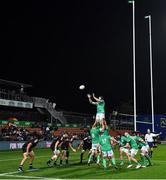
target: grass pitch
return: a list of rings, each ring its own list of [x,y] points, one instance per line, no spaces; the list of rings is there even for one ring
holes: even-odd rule
[[[21,173],[17,171],[20,162],[22,158],[22,150],[14,151],[0,151],[0,179],[166,179],[166,145],[160,145],[154,149],[154,152],[152,160],[153,166],[145,168],[135,169],[136,168],[127,169],[127,161],[124,166],[120,167],[118,159],[118,153],[115,149],[116,161],[120,169],[116,170],[110,167],[105,172],[102,166],[98,166],[95,164],[91,164],[91,166],[87,166],[87,153],[84,157],[84,163],[79,165],[80,151],[76,153],[70,152],[69,165],[60,167],[61,166],[53,167],[47,167],[46,163],[52,155],[51,149],[34,149],[35,155],[36,153],[36,158],[33,165],[37,170],[32,172],[28,171],[28,160],[25,164],[24,167],[25,172]],[[139,160],[139,155],[137,157]],[[59,160],[58,163],[59,165]]]

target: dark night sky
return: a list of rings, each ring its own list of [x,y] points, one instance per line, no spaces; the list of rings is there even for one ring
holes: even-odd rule
[[[31,95],[49,98],[57,103],[57,108],[74,111],[91,113],[95,111],[93,107],[89,105],[84,92],[80,92],[77,87],[81,84],[85,84],[90,92],[94,92],[98,95],[104,95],[106,102],[106,108],[109,113],[122,102],[128,101],[133,98],[132,43],[132,6],[127,3],[127,0],[110,0],[104,1],[99,0],[83,1],[77,0],[45,1],[41,0],[39,1],[6,1],[2,7],[1,14],[0,42],[1,44],[1,65],[0,78],[32,84],[33,88],[29,92]],[[155,113],[166,113],[166,108],[165,94],[166,90],[165,79],[166,55],[166,13],[165,9],[166,5],[166,0],[136,0],[136,59],[137,81],[137,106],[139,112],[150,112],[150,82],[148,38],[148,24],[144,19],[144,15],[152,14],[153,54],[154,82],[154,87]]]

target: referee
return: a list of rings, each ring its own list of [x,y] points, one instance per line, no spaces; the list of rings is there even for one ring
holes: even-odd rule
[[[152,158],[154,143],[154,137],[156,137],[162,134],[161,132],[158,134],[151,133],[150,129],[147,129],[147,134],[145,136],[145,140],[148,144],[150,149],[149,156]]]

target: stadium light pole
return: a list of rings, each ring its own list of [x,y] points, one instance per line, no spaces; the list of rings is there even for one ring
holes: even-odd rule
[[[133,0],[128,1],[129,4],[132,4],[133,20],[133,79],[134,95],[134,131],[138,130],[137,129],[136,124],[136,114],[137,116],[136,111],[136,75],[135,60],[135,56],[136,58],[135,53],[135,1]]]
[[[150,59],[150,69],[151,85],[151,107],[152,123],[152,130],[154,133],[154,106],[153,91],[153,63],[152,59],[153,61],[152,56],[152,30],[151,32],[152,28],[152,24],[151,15],[147,15],[149,16],[146,16],[143,18],[148,19],[149,25],[149,43],[150,49],[149,47]]]

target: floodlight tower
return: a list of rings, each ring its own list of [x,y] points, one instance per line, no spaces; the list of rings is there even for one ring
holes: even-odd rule
[[[149,47],[150,61],[150,69],[151,85],[151,108],[152,124],[152,130],[154,133],[154,101],[153,96],[154,98],[153,93],[153,68],[152,53],[152,24],[151,15],[147,15],[149,16],[145,16],[145,19],[148,19],[149,25],[149,43],[150,49]]]
[[[134,131],[138,130],[137,129],[136,124],[136,114],[137,116],[136,107],[136,72],[135,63],[136,65],[135,60],[136,59],[135,56],[136,58],[135,52],[135,48],[136,50],[135,45],[135,1],[133,0],[129,0],[128,3],[131,4],[132,4],[133,20],[133,85],[134,89],[133,87],[134,91]]]

